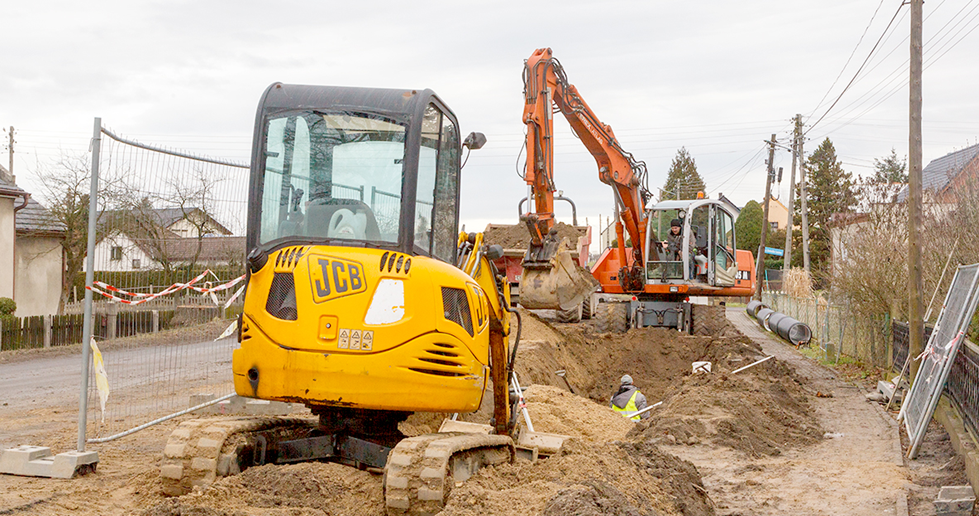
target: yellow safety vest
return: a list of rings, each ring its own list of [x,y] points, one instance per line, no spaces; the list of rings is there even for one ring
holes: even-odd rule
[[[619,412],[622,416],[635,421],[639,421],[641,416],[633,416],[638,410],[635,401],[637,396],[640,391],[637,389],[631,397],[624,408],[620,408],[613,403],[612,404],[613,411]]]

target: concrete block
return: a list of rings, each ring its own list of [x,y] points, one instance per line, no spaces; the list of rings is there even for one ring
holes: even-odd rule
[[[98,461],[98,452],[79,452],[75,451],[52,455],[49,448],[25,445],[5,450],[0,455],[0,473],[27,476],[54,478],[71,478],[76,475],[95,471]]]
[[[971,516],[976,497],[971,486],[945,486],[940,489],[939,494],[934,503],[936,515],[945,516]]]
[[[893,383],[886,381],[880,380],[882,381],[878,381],[877,387],[877,391],[882,395],[888,400],[889,400],[893,394],[895,402],[900,402],[903,394],[903,390],[897,389]],[[897,390],[897,394],[894,395],[895,390]]]

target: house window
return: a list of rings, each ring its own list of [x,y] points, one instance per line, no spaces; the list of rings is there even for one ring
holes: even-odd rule
[[[773,230],[777,230],[778,228],[778,222],[770,222],[770,229]]]
[[[122,246],[112,246],[111,249],[110,256],[111,260],[116,261],[122,259]]]
[[[141,265],[141,262],[139,258],[135,258],[133,259],[132,260],[132,269],[139,269]]]

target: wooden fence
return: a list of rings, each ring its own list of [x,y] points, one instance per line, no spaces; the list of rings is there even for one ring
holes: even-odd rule
[[[20,318],[11,316],[0,317],[0,351],[62,346],[82,343],[84,316],[80,313],[59,316],[32,316]],[[99,339],[109,335],[108,326],[113,318],[116,326],[114,334],[116,338],[154,332],[152,311],[120,312],[112,317],[105,313],[97,313],[93,315],[93,334]],[[159,330],[169,329],[172,325],[176,310],[158,311]],[[48,345],[44,346],[47,339]]]

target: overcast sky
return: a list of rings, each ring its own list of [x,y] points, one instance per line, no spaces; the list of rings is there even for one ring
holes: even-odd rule
[[[525,129],[521,122],[523,61],[538,47],[551,47],[579,91],[603,122],[612,126],[623,147],[648,164],[650,189],[662,186],[675,152],[684,145],[695,159],[711,198],[722,192],[739,204],[764,197],[765,138],[788,142],[792,117],[800,112],[810,126],[825,114],[897,15],[874,55],[833,110],[808,132],[807,153],[829,136],[848,171],[865,176],[893,147],[902,158],[907,155],[909,5],[899,9],[901,0],[742,1],[388,2],[185,1],[143,2],[1,1],[0,44],[5,49],[0,70],[0,127],[16,127],[14,171],[21,186],[31,191],[34,171],[64,152],[86,153],[95,116],[119,135],[213,156],[247,161],[256,106],[261,93],[271,82],[432,89],[456,112],[464,132],[483,131],[489,144],[473,154],[463,172],[462,217],[468,229],[480,229],[488,222],[514,223],[525,186],[515,173]],[[977,142],[979,131],[979,33],[979,1],[931,0],[925,4],[924,162]],[[592,224],[612,213],[612,191],[600,182],[593,159],[558,118],[556,183]],[[786,199],[791,155],[779,150],[774,164],[785,168],[779,197]]]

